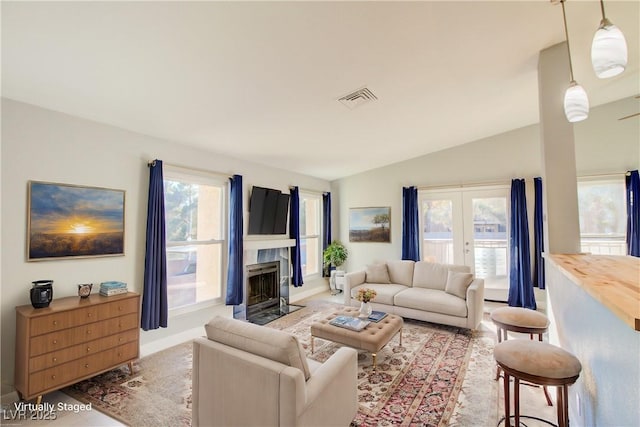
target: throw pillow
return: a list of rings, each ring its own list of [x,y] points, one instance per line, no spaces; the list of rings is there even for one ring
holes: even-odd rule
[[[450,271],[448,271],[446,284],[445,288],[445,292],[457,296],[461,298],[466,299],[466,292],[468,287],[473,280],[473,275],[470,273],[465,273]]]
[[[387,284],[391,283],[388,271],[386,264],[374,264],[370,265],[367,265],[365,271],[365,281],[368,283],[372,283]]]

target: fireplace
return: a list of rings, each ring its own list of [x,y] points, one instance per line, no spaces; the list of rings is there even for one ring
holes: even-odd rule
[[[260,312],[280,305],[280,263],[275,261],[250,265],[246,267],[247,273],[246,277],[247,301],[247,318],[255,314]]]
[[[246,241],[244,251],[244,276],[243,303],[233,306],[233,318],[243,320],[258,324],[265,324],[302,307],[298,305],[291,305],[289,301],[289,285],[290,281],[289,274],[290,267],[289,256],[289,247],[296,243],[291,239],[281,240],[274,240]]]

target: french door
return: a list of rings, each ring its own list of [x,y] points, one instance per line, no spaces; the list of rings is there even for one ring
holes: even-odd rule
[[[489,187],[449,190],[424,190],[419,193],[421,211],[422,247],[423,260],[449,264],[463,264],[469,266],[476,277],[485,279],[485,285],[491,287],[508,288],[509,194],[509,186],[493,186]]]

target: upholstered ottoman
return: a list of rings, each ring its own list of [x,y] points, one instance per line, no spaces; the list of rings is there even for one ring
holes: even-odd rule
[[[399,333],[399,344],[402,345],[402,333],[403,321],[402,317],[390,314],[378,322],[371,322],[366,328],[361,331],[355,331],[329,324],[331,320],[338,316],[351,316],[356,317],[360,314],[358,308],[346,307],[332,313],[325,318],[316,322],[311,325],[311,351],[314,352],[314,338],[319,338],[328,340],[358,349],[369,351],[372,355],[373,365],[374,371],[376,368],[376,360],[377,354],[395,335]]]

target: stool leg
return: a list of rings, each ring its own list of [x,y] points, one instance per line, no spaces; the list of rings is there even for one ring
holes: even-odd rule
[[[509,374],[503,370],[504,374],[503,376],[504,388],[504,397],[505,419],[505,426],[510,427],[511,426],[510,419],[510,407],[509,384]]]
[[[553,404],[550,397],[547,387],[548,386],[543,386],[543,389],[544,393],[547,403],[548,406],[553,406]]]
[[[519,389],[520,381],[518,377],[514,377],[514,402],[515,422],[515,426],[518,427],[520,426],[520,417],[519,396]]]
[[[557,407],[557,417],[558,427],[565,427],[563,410],[564,406],[563,387],[561,386],[557,386],[556,391],[557,389],[557,399],[556,403]]]
[[[497,335],[498,339],[498,343],[502,342],[502,330],[500,327],[496,327]],[[498,381],[500,376],[500,368],[496,363],[496,373],[495,380]]]
[[[569,427],[569,423],[568,402],[568,385],[564,384],[566,385],[563,385],[563,397],[564,395],[563,402],[563,406],[564,406],[563,410],[564,416],[563,418],[565,427]]]

